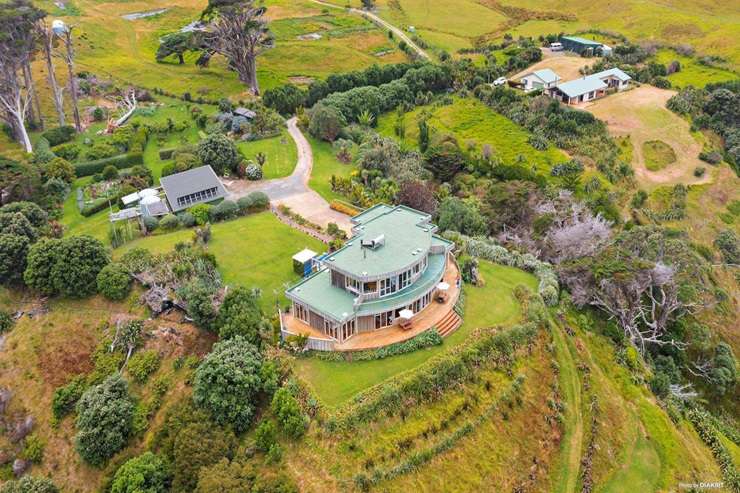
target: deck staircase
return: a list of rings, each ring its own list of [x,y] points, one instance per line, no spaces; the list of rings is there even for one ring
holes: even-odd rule
[[[436,328],[439,334],[444,338],[452,333],[461,325],[462,321],[461,317],[457,314],[455,310],[451,310],[436,324]]]

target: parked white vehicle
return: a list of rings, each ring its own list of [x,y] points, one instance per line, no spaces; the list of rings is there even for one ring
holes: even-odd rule
[[[549,47],[551,51],[562,51],[563,49],[563,45],[559,42],[553,42],[555,43],[551,43]]]
[[[507,81],[506,77],[499,77],[493,82],[493,86],[499,86],[503,85],[507,83]]]

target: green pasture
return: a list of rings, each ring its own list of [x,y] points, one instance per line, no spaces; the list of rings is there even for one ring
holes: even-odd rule
[[[492,147],[494,155],[499,157],[505,164],[526,163],[548,173],[552,165],[568,160],[564,153],[551,145],[543,152],[534,148],[528,142],[529,134],[526,130],[477,100],[470,98],[456,98],[451,105],[435,105],[417,108],[403,116],[406,130],[403,142],[407,147],[416,148],[418,139],[418,116],[424,109],[432,113],[428,123],[437,132],[454,135],[463,149],[467,149],[470,144],[478,154],[484,144],[488,144]],[[382,115],[378,120],[378,131],[385,136],[395,137],[394,128],[397,116],[395,112]]]
[[[680,71],[670,74],[667,78],[671,83],[673,88],[682,88],[690,85],[699,88],[703,87],[710,83],[715,83],[724,82],[736,79],[740,76],[736,73],[726,69],[705,65],[699,62],[697,57],[689,57],[681,55],[670,49],[659,49],[654,58],[656,62],[661,63],[667,66],[674,61],[678,61],[681,67]]]
[[[515,286],[524,285],[536,290],[537,282],[534,276],[517,269],[481,261],[479,270],[486,284],[482,287],[465,286],[465,312],[464,321],[460,328],[448,337],[441,346],[434,347],[380,360],[356,362],[331,362],[313,358],[297,359],[296,364],[297,370],[303,379],[308,382],[323,404],[331,408],[338,406],[359,392],[398,374],[416,367],[430,358],[458,344],[471,334],[474,328],[511,325],[519,321],[521,316],[520,305],[513,293]]]

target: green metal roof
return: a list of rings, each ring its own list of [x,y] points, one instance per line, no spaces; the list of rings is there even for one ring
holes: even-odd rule
[[[581,44],[598,47],[603,45],[602,43],[592,40],[576,36],[563,36],[560,40],[564,39]]]
[[[354,316],[354,295],[343,289],[331,285],[331,273],[329,269],[325,269],[306,278],[288,290],[287,294],[292,298],[305,304],[320,313],[341,322]],[[434,286],[443,275],[446,264],[446,254],[441,254],[429,255],[427,268],[421,276],[410,286],[392,295],[364,302],[357,307],[357,315],[368,315],[391,310],[408,305]]]
[[[330,255],[326,261],[330,268],[364,279],[381,277],[385,274],[402,270],[411,266],[429,252],[436,226],[428,222],[430,218],[428,215],[404,206],[393,207],[384,205],[371,208],[352,219],[356,225],[353,229],[354,235],[343,247]],[[385,244],[374,249],[361,247],[361,240],[373,240],[383,235]]]

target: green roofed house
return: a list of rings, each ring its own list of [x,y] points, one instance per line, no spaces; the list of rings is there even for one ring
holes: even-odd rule
[[[343,247],[320,258],[316,271],[287,290],[286,295],[292,304],[290,312],[281,316],[283,335],[309,335],[308,347],[321,350],[354,350],[378,347],[407,339],[434,326],[443,336],[457,328],[461,321],[453,308],[459,294],[460,284],[459,270],[451,253],[453,243],[435,234],[437,229],[428,214],[403,206],[392,206],[381,204],[373,207],[352,218],[352,236]]]

